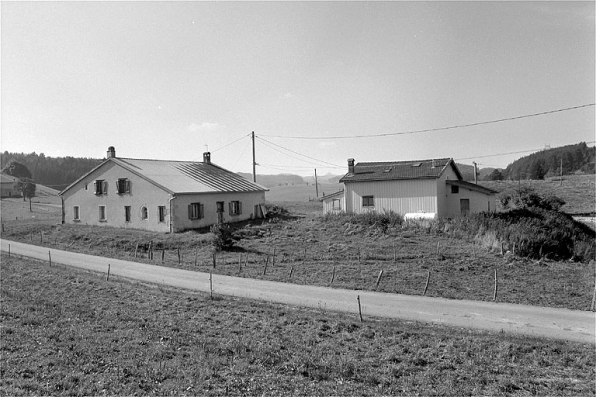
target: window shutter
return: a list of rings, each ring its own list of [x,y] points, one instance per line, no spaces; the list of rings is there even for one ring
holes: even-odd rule
[[[107,194],[107,188],[108,184],[107,181],[103,181],[102,184],[103,182],[103,187],[102,185],[103,189],[102,192],[103,194]]]
[[[94,181],[94,194],[96,194],[97,196],[98,192],[98,181]]]
[[[192,204],[189,204],[188,207],[188,218],[191,219],[192,219]]]
[[[118,180],[117,179],[115,183],[116,187],[116,193],[119,194],[124,192],[120,192],[120,184]]]
[[[130,180],[126,180],[126,193],[130,193]]]
[[[204,206],[203,204],[199,204],[199,218],[204,218]]]
[[[229,202],[229,215],[233,215],[233,206],[232,202]]]
[[[241,215],[242,213],[242,202],[239,201],[238,204],[238,214]]]

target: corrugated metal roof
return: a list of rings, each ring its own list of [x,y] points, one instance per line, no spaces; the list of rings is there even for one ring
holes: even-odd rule
[[[418,160],[408,161],[384,162],[362,162],[355,165],[354,169],[354,173],[349,173],[340,179],[340,182],[348,183],[352,182],[394,180],[438,178],[447,166],[451,165],[458,176],[461,180],[461,174],[452,159],[447,158],[441,159]]]
[[[497,194],[498,192],[489,188],[472,183],[467,181],[460,180],[454,181],[456,180],[447,180],[446,183],[448,185],[453,185],[458,186],[469,189],[470,190],[476,191],[487,194]]]
[[[201,162],[179,161],[153,160],[118,158],[111,158],[111,160],[164,188],[171,192],[180,194],[189,193],[232,192],[247,192],[266,191],[269,189],[250,181],[237,174],[222,168],[212,163],[208,164]]]

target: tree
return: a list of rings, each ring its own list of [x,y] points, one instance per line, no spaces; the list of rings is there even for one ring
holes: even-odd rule
[[[546,175],[546,170],[541,159],[538,159],[533,162],[530,167],[529,174],[530,172],[530,179],[543,180],[545,175]]]
[[[32,175],[29,169],[23,164],[16,161],[10,161],[7,165],[1,172],[8,175],[21,179],[23,178],[32,179]]]
[[[502,173],[499,169],[496,169],[492,171],[490,175],[488,175],[488,180],[493,181],[500,181],[504,179],[504,177]]]
[[[28,197],[30,206],[30,212],[31,210],[31,197],[35,197],[36,189],[36,185],[34,181],[28,178],[22,178],[17,182],[15,184],[15,189],[21,193],[23,197],[24,202]]]

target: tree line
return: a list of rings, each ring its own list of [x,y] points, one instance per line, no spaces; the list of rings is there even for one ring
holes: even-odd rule
[[[21,153],[13,153],[6,151],[0,155],[0,169],[4,170],[11,163],[17,162],[25,166],[30,172],[32,180],[39,184],[53,188],[60,191],[97,166],[104,160],[100,159],[67,157],[52,157],[46,156],[42,153],[38,154],[34,152],[29,154]]]

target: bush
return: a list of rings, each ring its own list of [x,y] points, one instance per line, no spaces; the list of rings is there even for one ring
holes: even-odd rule
[[[359,214],[339,213],[336,214],[328,213],[323,217],[323,222],[327,223],[331,223],[339,221],[340,223],[344,223],[348,222],[354,225],[359,225],[367,227],[377,228],[385,234],[390,227],[394,227],[402,225],[404,221],[404,219],[402,215],[393,211],[383,211],[382,213],[370,211],[372,212],[368,212]]]
[[[467,217],[454,220],[451,226],[451,230],[457,230],[486,246],[498,247],[502,242],[506,249],[512,250],[515,243],[515,255],[524,256],[536,259],[546,257],[559,260],[565,260],[569,259],[587,262],[595,258],[596,252],[595,244],[596,232],[584,224],[574,221],[572,217],[563,213],[537,207],[531,207],[512,210],[500,213],[485,213],[473,214]]]
[[[239,237],[235,236],[231,227],[227,224],[218,224],[210,227],[210,231],[214,234],[213,244],[217,252],[218,251],[225,251],[231,249],[239,239]]]
[[[540,196],[533,188],[525,186],[515,190],[503,192],[498,198],[505,209],[539,208],[547,210],[558,211],[565,203],[565,201],[554,195]]]

